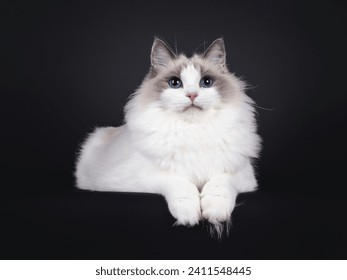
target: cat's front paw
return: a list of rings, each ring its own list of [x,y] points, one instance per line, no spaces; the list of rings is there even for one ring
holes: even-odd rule
[[[194,225],[198,224],[201,217],[200,200],[198,194],[190,195],[192,194],[183,194],[176,197],[170,199],[168,202],[169,209],[171,213],[177,220],[175,224],[176,225],[194,226]]]
[[[228,222],[235,205],[235,199],[232,195],[227,189],[219,188],[212,186],[206,185],[201,194],[201,204],[202,214],[203,218],[207,220],[213,224],[218,224],[224,222]]]

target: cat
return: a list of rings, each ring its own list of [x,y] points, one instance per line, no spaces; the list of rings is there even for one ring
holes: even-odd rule
[[[76,167],[76,184],[79,189],[98,191],[135,192],[156,193],[165,196],[169,210],[178,225],[193,226],[204,220],[217,228],[229,223],[238,193],[253,191],[258,187],[252,163],[259,153],[261,140],[257,132],[254,103],[245,93],[245,83],[228,71],[226,64],[226,55],[224,41],[221,37],[214,41],[203,54],[195,54],[189,58],[182,54],[177,54],[161,39],[155,37],[150,56],[151,66],[140,87],[131,96],[125,107],[125,121],[123,126],[97,128],[87,138],[81,148]]]

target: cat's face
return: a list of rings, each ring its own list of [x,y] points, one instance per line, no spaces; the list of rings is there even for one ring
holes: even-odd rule
[[[235,81],[225,66],[225,51],[223,39],[216,39],[203,55],[199,55],[195,54],[192,58],[188,58],[184,55],[175,55],[167,45],[159,39],[156,39],[152,47],[151,60],[152,67],[150,73],[145,81],[151,88],[147,94],[152,98],[162,107],[175,112],[202,112],[211,109],[218,109],[223,103],[228,101],[231,97]]]
[[[157,82],[161,84],[162,91],[160,95],[160,100],[165,107],[175,111],[202,110],[218,106],[221,100],[221,97],[215,84],[217,79],[218,74],[213,71],[206,71],[201,64],[197,63],[198,59],[197,58],[193,60],[183,59],[179,66],[179,70],[172,71],[169,69],[168,73]]]

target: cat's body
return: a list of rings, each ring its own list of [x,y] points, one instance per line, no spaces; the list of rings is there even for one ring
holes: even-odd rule
[[[126,107],[126,120],[123,126],[115,128],[109,127],[96,129],[88,138],[82,147],[76,170],[77,186],[82,189],[106,191],[145,192],[162,194],[167,200],[170,212],[177,220],[177,224],[190,225],[196,224],[203,218],[216,225],[229,220],[234,206],[237,193],[255,190],[257,185],[251,163],[252,158],[257,157],[260,141],[256,131],[253,108],[251,99],[244,94],[244,84],[228,72],[225,66],[224,44],[222,40],[216,40],[203,56],[196,55],[189,59],[182,55],[177,58],[162,41],[156,39],[152,49],[152,68],[142,85],[132,97]]]

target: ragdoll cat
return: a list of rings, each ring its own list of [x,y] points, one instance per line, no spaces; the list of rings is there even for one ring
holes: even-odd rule
[[[202,220],[206,220],[217,227],[228,222],[234,207],[237,193],[255,190],[257,185],[251,160],[257,157],[260,146],[260,139],[256,132],[253,102],[244,92],[245,84],[229,72],[226,66],[226,57],[223,39],[216,39],[203,54],[195,54],[189,59],[184,54],[176,55],[168,45],[159,39],[155,39],[152,48],[150,70],[137,91],[132,95],[125,108],[125,124],[119,127],[96,128],[89,136],[82,146],[76,169],[77,188],[98,191],[139,192],[156,193],[164,196],[173,217],[177,219],[176,224],[191,226],[198,224]]]

